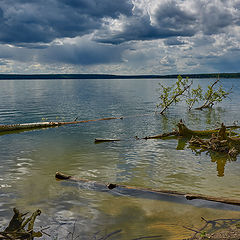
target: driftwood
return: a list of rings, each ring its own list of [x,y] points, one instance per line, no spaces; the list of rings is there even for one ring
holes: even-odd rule
[[[218,202],[227,204],[236,205],[240,206],[240,200],[236,199],[225,198],[209,196],[205,195],[197,194],[182,193],[182,192],[167,190],[157,190],[149,188],[143,188],[128,186],[124,185],[120,185],[113,183],[107,184],[99,183],[94,184],[106,190],[118,189],[138,191],[138,192],[143,194],[143,196],[145,192],[157,194],[162,195],[170,195],[181,196],[188,200],[199,199],[210,201]],[[76,178],[72,176],[66,175],[62,173],[58,172],[56,172],[55,177],[58,180],[65,180],[75,182],[88,183],[93,182],[85,179]]]
[[[168,133],[158,134],[160,135],[148,136],[147,136],[142,139],[147,139],[145,140],[150,139],[161,139],[173,136],[178,136],[179,134],[179,132],[175,130],[173,131]]]
[[[210,139],[200,139],[200,138],[196,136],[191,138],[190,142],[189,140],[190,147],[195,146],[193,147],[198,147],[204,150],[209,150],[219,152],[226,153],[231,157],[235,157],[239,154],[240,148],[240,138],[229,137],[225,127],[223,123],[221,127],[218,131],[216,135],[213,133]]]
[[[53,127],[63,125],[63,123],[59,122],[38,122],[34,123],[30,123],[18,124],[4,125],[0,125],[0,132],[12,131],[28,129],[33,129],[42,128]]]
[[[215,133],[216,134],[218,133],[220,128],[212,130],[192,130],[187,127],[186,126],[181,119],[177,125],[178,129],[171,132],[159,134],[158,135],[148,136],[141,138],[140,138],[136,136],[135,138],[136,140],[143,139],[147,140],[148,139],[162,139],[170,137],[178,137],[176,136],[182,137],[201,136],[209,137],[213,134]],[[96,137],[95,142],[105,142],[120,141],[120,139],[105,139],[97,138]],[[240,128],[240,126],[228,126],[230,127],[225,127],[228,128]],[[231,132],[227,131],[225,132],[228,134]]]
[[[6,239],[12,239],[16,240],[20,239],[31,240],[35,238],[33,237],[41,237],[43,233],[39,232],[34,232],[33,229],[36,218],[38,216],[41,214],[41,210],[36,210],[31,216],[25,220],[25,215],[27,215],[27,213],[23,214],[18,209],[14,208],[13,210],[14,214],[7,228],[2,232],[0,232],[0,238],[1,240]],[[28,223],[27,229],[25,229],[25,228]]]
[[[177,133],[178,131],[178,136],[187,137],[195,136],[204,137],[211,137],[213,133],[214,134],[218,134],[220,129],[222,129],[223,132],[222,126],[219,128],[207,130],[192,130],[187,127],[186,126],[181,119],[177,125],[178,128]],[[226,129],[235,129],[240,128],[240,126],[235,125],[229,126],[222,125],[224,126],[224,134],[226,134],[226,136],[235,135],[236,135],[236,133],[228,130]]]
[[[94,142],[97,143],[108,142],[121,141],[120,139],[108,139],[96,138]]]
[[[169,137],[173,136],[186,137],[188,138],[194,136],[205,137],[209,137],[213,134],[217,134],[219,132],[220,128],[215,129],[211,130],[192,130],[187,127],[186,126],[181,119],[177,125],[177,127],[178,129],[171,132],[155,135],[151,136],[147,136],[142,139],[160,139]],[[240,128],[240,126],[235,126],[229,126],[225,127],[226,129],[229,128]],[[235,133],[231,132],[226,130],[226,135],[230,135],[231,134],[235,135]]]
[[[175,137],[179,136],[182,137],[201,136],[210,136],[214,133],[216,133],[220,130],[216,129],[212,130],[202,130],[204,131],[196,130],[191,130],[185,126],[181,119],[180,121],[177,125],[178,129],[171,132],[159,134],[158,135],[148,136],[141,138],[140,138],[136,136],[135,137],[136,140],[143,139],[147,140],[150,139],[164,139],[170,137]],[[106,139],[96,138],[94,143],[107,142],[120,141],[120,139]]]
[[[44,128],[55,127],[65,125],[75,124],[91,122],[97,121],[101,121],[117,119],[123,119],[123,117],[109,117],[105,118],[88,120],[75,121],[63,122],[40,122],[32,123],[16,124],[4,125],[0,125],[0,132],[12,131],[30,129],[35,129]]]
[[[135,137],[136,140],[143,139],[147,140],[150,139],[165,139],[171,137],[180,137],[190,139],[189,143],[191,148],[194,147],[199,147],[204,150],[211,150],[217,152],[223,153],[227,153],[231,157],[235,158],[239,154],[240,150],[240,138],[229,136],[232,135],[237,135],[231,131],[227,130],[228,128],[232,129],[233,128],[240,128],[240,126],[226,126],[222,123],[221,128],[210,130],[191,130],[184,124],[181,119],[177,125],[178,129],[171,132],[140,138],[136,136]],[[96,138],[95,143],[122,141],[119,139],[108,139]],[[204,137],[209,139],[201,139]]]
[[[181,119],[180,121],[177,125],[178,129],[178,132],[179,136],[189,137],[194,136],[210,136],[215,133],[218,133],[218,130],[192,130],[186,127],[184,123],[183,123]]]

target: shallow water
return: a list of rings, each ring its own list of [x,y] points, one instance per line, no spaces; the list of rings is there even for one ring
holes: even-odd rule
[[[234,161],[230,161],[224,156],[213,154],[198,154],[192,151],[184,139],[154,140],[135,140],[135,136],[142,137],[171,131],[181,118],[191,129],[203,129],[217,127],[223,122],[228,125],[239,119],[240,84],[238,79],[228,79],[221,81],[227,89],[234,85],[234,91],[230,98],[212,110],[187,112],[184,103],[170,109],[165,117],[153,114],[158,98],[157,88],[159,82],[169,84],[174,80],[152,80],[26,80],[0,81],[0,124],[22,123],[43,121],[65,121],[94,119],[105,117],[125,117],[121,120],[99,121],[17,133],[0,135],[0,223],[4,228],[12,215],[11,208],[16,206],[24,211],[33,211],[38,208],[43,211],[37,223],[38,226],[50,226],[49,234],[64,239],[74,229],[75,237],[80,233],[82,239],[99,239],[105,235],[115,232],[110,239],[134,239],[146,236],[160,236],[152,239],[184,239],[193,233],[181,227],[201,225],[201,215],[207,219],[222,218],[240,218],[240,208],[200,201],[188,203],[179,200],[162,199],[146,194],[106,192],[95,189],[90,185],[69,184],[55,180],[54,175],[57,170],[80,178],[107,183],[111,182],[133,186],[147,188],[173,190],[183,192],[196,193],[240,199],[239,183],[240,177],[239,157]],[[94,144],[94,138],[118,138],[124,141]],[[206,87],[211,80],[196,80]]]

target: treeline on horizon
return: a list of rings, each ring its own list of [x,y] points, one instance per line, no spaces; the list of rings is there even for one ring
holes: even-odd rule
[[[31,80],[36,79],[152,79],[157,78],[155,79],[172,78],[176,78],[179,74],[167,75],[121,75],[99,74],[0,74],[0,80],[8,80],[23,79],[27,79]],[[211,73],[209,74],[180,74],[183,78],[187,77],[192,78],[240,78],[240,73]]]

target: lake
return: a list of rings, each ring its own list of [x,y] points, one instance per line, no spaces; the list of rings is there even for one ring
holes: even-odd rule
[[[197,228],[203,224],[201,217],[208,219],[227,218],[240,218],[240,207],[195,200],[186,201],[176,198],[163,198],[153,195],[131,192],[104,191],[95,188],[91,182],[85,184],[56,181],[54,172],[59,171],[77,177],[106,184],[113,183],[141,188],[173,190],[181,192],[206,194],[212,196],[240,199],[240,159],[230,160],[225,156],[211,153],[197,153],[191,150],[184,139],[167,139],[136,140],[134,136],[143,137],[172,131],[181,118],[190,129],[207,129],[219,127],[222,122],[229,126],[240,119],[239,103],[240,99],[240,79],[222,79],[222,85],[228,89],[233,86],[232,96],[211,110],[187,112],[184,102],[170,108],[164,117],[155,113],[159,94],[157,90],[158,83],[169,84],[175,81],[167,79],[129,80],[106,80],[102,79],[74,80],[0,80],[0,124],[26,123],[44,121],[68,121],[97,119],[107,117],[123,117],[123,119],[90,122],[9,134],[1,133],[0,138],[0,224],[2,230],[7,226],[12,214],[12,208],[17,207],[23,212],[32,212],[39,208],[42,212],[36,223],[36,228],[49,227],[43,239],[73,239],[70,233],[74,233],[74,238],[80,235],[79,239],[142,239],[147,236],[151,239],[183,239],[191,236],[192,232],[182,226]],[[95,138],[115,138],[123,140],[118,142],[93,143]],[[195,84],[199,83],[206,88],[209,83],[215,81],[208,79],[194,80]]]

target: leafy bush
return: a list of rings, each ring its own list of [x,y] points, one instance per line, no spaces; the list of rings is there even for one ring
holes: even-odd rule
[[[159,83],[160,87],[159,89],[160,93],[159,97],[160,101],[157,105],[157,108],[161,107],[160,115],[164,113],[172,104],[176,104],[180,101],[185,101],[188,106],[188,110],[192,110],[197,103],[202,104],[194,109],[202,110],[206,108],[212,108],[215,104],[220,102],[227,97],[228,97],[231,92],[232,88],[228,91],[224,90],[222,85],[219,86],[220,80],[218,79],[207,87],[207,90],[204,92],[201,85],[198,85],[196,89],[192,87],[194,81],[190,81],[188,77],[184,79],[179,75],[176,82],[170,86],[165,86]]]

